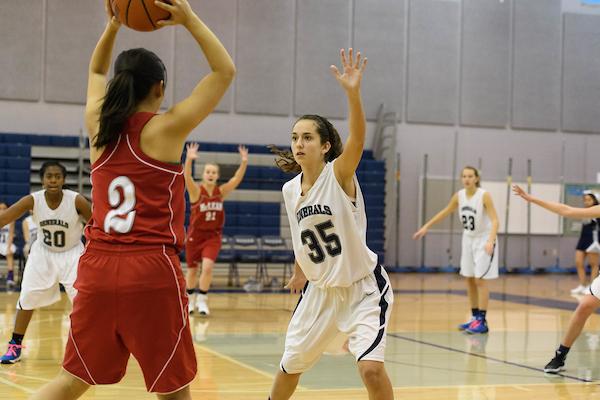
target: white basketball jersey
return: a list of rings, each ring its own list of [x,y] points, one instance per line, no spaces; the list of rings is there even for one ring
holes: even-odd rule
[[[5,244],[8,242],[9,234],[10,224],[8,224],[1,228],[0,229],[0,244]]]
[[[31,215],[29,215],[25,220],[27,223],[29,234],[31,244],[32,243],[37,239],[37,236],[38,228],[36,224]]]
[[[336,179],[333,168],[334,162],[326,164],[319,177],[307,194],[302,195],[301,183],[302,173],[283,186],[283,195],[290,225],[295,257],[309,281],[319,287],[347,287],[372,273],[377,264],[377,255],[366,246],[366,236],[367,222],[362,193],[355,175],[356,197],[355,202],[345,193]]]
[[[484,208],[483,196],[486,191],[480,188],[479,187],[471,198],[467,198],[466,189],[463,189],[458,192],[458,196],[459,216],[464,229],[463,233],[469,236],[477,236],[490,233],[491,229],[491,222]]]
[[[78,194],[70,190],[63,190],[63,197],[59,206],[53,210],[49,208],[44,195],[45,189],[37,192],[32,193],[34,200],[33,219],[38,228],[38,235],[40,239],[40,243],[48,249],[55,252],[63,252],[69,250],[80,243],[83,229],[82,222],[76,208],[75,200]]]

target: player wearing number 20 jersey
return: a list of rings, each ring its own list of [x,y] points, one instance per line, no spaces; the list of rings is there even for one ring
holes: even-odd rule
[[[64,286],[68,298],[72,301],[76,294],[74,287],[79,259],[84,246],[81,241],[83,222],[87,222],[92,214],[89,202],[82,196],[70,190],[63,189],[66,176],[66,168],[56,161],[45,161],[40,168],[40,176],[44,189],[23,197],[0,215],[0,227],[9,221],[13,221],[30,210],[32,214],[31,225],[39,226],[40,238],[31,244],[21,283],[21,290],[18,302],[13,336],[9,344],[7,353],[0,358],[1,364],[17,363],[21,357],[21,345],[34,309],[48,306],[60,300],[60,283]]]

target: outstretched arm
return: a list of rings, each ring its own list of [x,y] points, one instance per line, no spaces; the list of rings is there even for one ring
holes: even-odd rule
[[[33,209],[34,203],[32,195],[26,195],[3,212],[0,213],[0,228],[6,225],[15,221],[28,211]]]
[[[188,192],[190,202],[194,203],[199,200],[200,195],[200,191],[196,182],[193,177],[192,171],[192,167],[193,161],[198,158],[199,143],[189,143],[186,148],[186,157],[184,165],[184,175],[186,188]]]
[[[582,208],[572,207],[562,203],[547,201],[538,198],[530,195],[517,185],[513,185],[513,192],[525,200],[548,210],[554,213],[565,217],[577,219],[591,219],[600,217],[600,205],[587,208]]]
[[[455,192],[449,203],[444,209],[439,212],[427,222],[413,235],[413,239],[418,239],[426,235],[429,228],[435,224],[441,221],[454,212],[458,207],[458,196]]]
[[[353,177],[360,161],[362,156],[365,141],[366,123],[362,102],[360,89],[362,76],[366,67],[367,59],[361,60],[361,53],[357,52],[356,58],[354,58],[353,49],[349,48],[347,58],[344,49],[341,49],[340,54],[342,66],[342,74],[334,64],[330,68],[336,79],[345,92],[347,97],[349,113],[349,136],[347,140],[342,153],[337,159],[334,165],[334,172],[338,181],[346,193],[352,197],[355,195],[355,191]]]
[[[241,160],[240,164],[233,177],[225,184],[221,185],[220,190],[224,198],[230,193],[237,188],[242,181],[246,171],[248,162],[248,150],[245,146],[241,145],[238,148]]]

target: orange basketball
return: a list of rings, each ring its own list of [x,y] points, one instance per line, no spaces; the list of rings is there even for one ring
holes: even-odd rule
[[[154,4],[154,0],[111,0],[110,3],[114,14],[119,21],[130,28],[139,31],[151,31],[161,28],[155,23],[159,20],[170,18],[170,13],[158,7]],[[171,3],[167,0],[160,0],[166,3]]]

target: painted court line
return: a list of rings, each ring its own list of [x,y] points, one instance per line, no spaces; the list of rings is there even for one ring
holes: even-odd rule
[[[257,368],[242,362],[224,354],[217,351],[211,349],[207,347],[196,344],[194,344],[195,347],[204,351],[210,354],[228,361],[237,365],[243,368],[251,371],[269,379],[272,383],[276,375],[268,373]],[[306,389],[299,385],[296,388],[304,390]]]
[[[32,389],[26,387],[12,382],[3,378],[0,378],[0,383],[4,384],[8,386],[12,387],[27,393],[30,394],[32,394],[36,391]]]
[[[434,343],[411,338],[393,333],[388,333],[388,337],[392,337],[398,339],[429,346],[448,351],[454,352],[488,360],[529,370],[538,372],[544,374],[543,369],[533,367],[523,364],[516,363],[492,357],[482,354],[474,353]],[[560,373],[554,375],[581,382],[589,383],[594,381],[592,381],[565,374]]]

